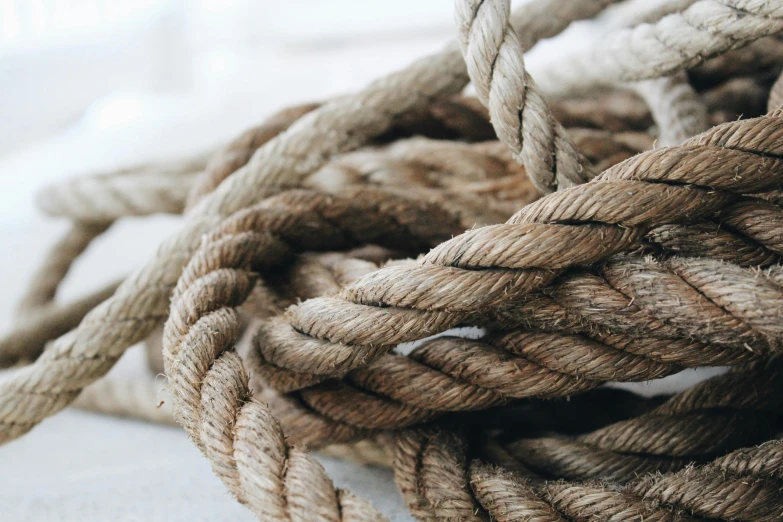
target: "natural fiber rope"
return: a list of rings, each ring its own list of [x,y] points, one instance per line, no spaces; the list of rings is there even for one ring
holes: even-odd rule
[[[325,349],[327,347],[322,343],[318,344],[317,340],[315,345],[320,347],[315,351],[308,349],[308,357],[305,359],[295,359],[290,356],[287,358],[283,364],[289,364],[293,362],[300,364],[303,362],[307,364],[307,366],[303,368],[300,367],[300,371],[304,371],[312,373],[324,372],[322,370],[318,370],[319,367],[329,368],[329,372],[334,372],[336,367],[340,372],[340,368],[346,366],[350,367],[355,365],[359,362],[363,362],[374,353],[383,353],[383,351],[379,352],[377,351],[373,352],[359,351],[357,352],[356,347],[350,347],[342,348],[338,345],[333,346],[335,348]],[[758,337],[754,342],[752,330],[747,330],[748,334],[751,338],[739,336],[740,341],[733,341],[729,342],[725,337],[727,332],[731,333],[736,328],[741,324],[734,319],[729,319],[725,329],[720,328],[716,328],[708,322],[708,327],[702,329],[705,331],[699,331],[698,326],[696,329],[698,335],[707,335],[708,340],[711,342],[717,342],[719,345],[727,343],[736,345],[740,343],[740,349],[720,350],[712,351],[708,351],[707,361],[713,363],[717,363],[721,361],[725,364],[726,361],[741,361],[750,354],[741,346],[746,343],[751,343],[756,345],[760,350],[764,345],[763,341],[759,346],[759,341]],[[752,319],[746,319],[751,321],[755,328],[761,328],[762,330],[767,332],[765,335],[777,336],[776,332],[777,316],[780,305],[778,304],[774,304],[771,306],[762,306],[759,308],[768,310],[768,317],[771,317],[770,321],[762,318],[765,316],[757,316]],[[195,266],[207,266],[211,267],[207,271],[202,273],[202,277],[210,276],[210,272],[216,275],[222,271],[227,275],[231,273],[236,273],[238,277],[243,271],[236,271],[236,269],[242,267],[233,263],[229,265],[219,262],[216,265],[215,261],[218,261],[219,257],[215,258],[215,254],[209,254],[207,250],[205,250],[203,255],[210,255],[210,258],[214,260],[207,264],[201,262],[201,264]],[[724,305],[729,307],[729,309],[734,309],[735,313],[743,313],[741,308],[731,304],[731,298],[728,296],[729,301],[725,301],[727,299],[726,294],[731,295],[731,292],[727,292],[724,290],[719,290],[717,289],[720,285],[714,289],[711,285],[715,285],[710,280],[710,278],[707,278],[701,290],[703,292],[707,292],[707,295],[712,295],[712,299],[719,299],[724,300]],[[689,275],[689,279],[693,282],[697,283],[698,287],[699,276],[699,269],[703,269],[705,265],[696,263],[692,268],[688,263],[681,263],[678,265],[678,273]],[[649,371],[635,374],[637,378],[649,378],[656,375],[661,375],[660,371],[667,366],[659,366],[655,363],[647,363],[647,367],[651,369],[654,373],[649,373]],[[763,292],[772,292],[769,296],[773,299],[772,303],[779,303],[780,299],[779,295],[780,293],[778,284],[773,282],[771,286],[766,286],[767,290],[760,290]],[[679,346],[687,347],[679,357],[684,359],[685,361],[692,360],[693,356],[693,350],[690,349],[693,345],[691,341],[686,338],[685,343]],[[284,352],[280,352],[283,348],[290,351],[293,346],[290,348],[279,343],[267,343],[266,348],[274,348],[279,353],[275,356],[277,360],[273,359],[275,363],[280,364],[280,355]],[[404,414],[401,421],[400,420],[394,421],[398,423],[403,423],[420,422],[424,419],[420,417],[410,417],[410,409],[408,408],[407,412],[403,412]],[[361,422],[365,422],[364,426],[370,427],[388,427],[389,419],[384,419],[382,414],[374,416],[374,419],[381,419],[388,424],[385,425],[381,424],[377,424],[378,420],[373,420],[373,422],[377,423],[370,426],[367,426],[367,420],[362,419]],[[643,318],[642,326],[648,329],[653,325],[653,333],[657,331],[657,336],[661,335],[661,327],[654,324],[656,323],[649,323],[649,319],[645,319]],[[690,327],[694,326],[690,324],[694,319],[689,314],[681,317],[681,323],[685,324],[679,328]],[[736,280],[743,283],[747,281],[751,283],[758,282],[755,274],[748,274],[744,279],[741,276]],[[704,301],[700,301],[701,297],[696,294],[694,304],[694,310],[699,311],[703,309]],[[181,288],[186,288],[196,280],[194,276],[187,276],[180,284],[185,285]],[[622,314],[620,317],[620,322],[616,325],[622,330],[623,327],[627,328],[627,314]],[[626,308],[628,303],[628,297],[622,295],[620,308]],[[394,335],[399,335],[400,329],[395,329],[388,332]],[[230,290],[231,286],[224,289],[228,294],[226,295],[234,295],[232,290]],[[621,274],[627,272],[627,269],[616,269],[615,271]],[[213,303],[217,306],[223,306],[230,305],[230,303],[219,303]],[[641,267],[645,270],[649,270],[651,268],[655,270],[660,270],[653,265],[648,268]],[[246,254],[239,254],[242,255],[253,255],[253,249],[249,249]],[[733,275],[733,277],[737,277],[736,269],[729,270]],[[371,345],[375,351],[379,348],[383,348],[383,345],[380,346],[376,345]],[[716,269],[724,269],[723,265],[717,264],[719,265],[712,267]],[[245,229],[240,228],[239,230],[233,229],[232,233],[235,234]],[[391,268],[404,268],[410,265],[399,265]],[[649,344],[645,349],[647,353],[654,354],[650,350]],[[664,333],[663,337],[671,337],[672,334],[670,330],[668,334]],[[333,409],[336,406],[332,405],[330,407],[329,413],[334,414]],[[627,341],[620,342],[620,346],[627,346]],[[557,324],[557,321],[552,322],[550,317],[546,318],[551,322],[548,324]],[[377,336],[379,332],[376,328],[372,333]],[[336,324],[340,325],[345,323],[339,319]],[[632,372],[631,375],[636,371],[632,365],[630,368]],[[230,241],[232,236],[227,236],[225,241]],[[768,285],[771,283],[762,283],[762,287],[758,288],[765,288],[764,285]],[[668,295],[669,291],[664,291],[661,295]],[[610,364],[606,367],[612,368],[617,365]],[[716,312],[725,314],[725,312],[721,310],[716,310]],[[176,343],[176,339],[171,339],[170,343]],[[730,128],[736,124],[732,124],[723,129]],[[697,320],[695,324],[699,325],[698,319],[699,317],[697,312]],[[606,376],[604,380],[613,378],[610,376]],[[601,365],[599,364],[596,369],[600,371]],[[753,180],[745,179],[744,182],[749,182]],[[618,292],[610,287],[611,292]],[[704,358],[699,363],[704,365]],[[699,139],[707,140],[707,137],[703,137]],[[669,367],[671,371],[677,367]],[[637,267],[632,272],[640,270]],[[664,306],[663,310],[664,312],[668,309]],[[338,405],[339,408],[340,401],[335,401]],[[319,301],[317,300],[310,300],[308,302]],[[636,350],[643,348],[642,347],[634,348]],[[560,370],[562,366],[560,367],[556,367],[556,369]],[[311,401],[310,407],[313,403],[311,397],[310,403]],[[226,268],[230,269],[230,271],[226,272]],[[536,311],[541,307],[535,307]],[[714,319],[708,319],[708,321],[714,321]],[[612,375],[617,374],[613,370]],[[690,286],[686,288],[691,291]],[[682,295],[687,297],[687,293]],[[230,281],[223,278],[226,282]],[[761,119],[760,121],[765,121],[765,119]],[[724,141],[727,139],[724,135]],[[403,328],[401,329],[404,331],[407,329]],[[299,338],[301,339],[301,334],[299,334]],[[674,334],[678,336],[683,334]],[[296,355],[295,351],[291,353]],[[361,357],[361,359],[357,359],[356,357]],[[725,149],[716,149],[719,150],[727,150]],[[488,228],[480,229],[481,230],[485,230]],[[692,271],[695,266],[696,270]],[[731,136],[730,132],[727,136]],[[221,255],[217,251],[218,256]],[[691,269],[691,273],[687,271]],[[240,277],[237,281],[241,281]],[[308,384],[312,384],[311,380]],[[338,419],[342,421],[346,419]],[[687,171],[692,174],[692,171]],[[627,355],[622,356],[627,358]],[[734,174],[732,170],[732,177]],[[294,350],[298,349],[300,348],[294,348]],[[313,357],[317,355],[320,357]],[[232,230],[230,227],[228,230]],[[322,411],[325,408],[321,408]],[[652,345],[654,348],[655,344]]]
[[[381,358],[364,370],[358,370],[349,375],[352,383],[371,392],[371,397],[350,387],[334,389],[331,385],[310,390],[300,396],[304,403],[298,415],[303,416],[314,410],[334,422],[347,422],[358,427],[387,428],[404,426],[431,418],[435,411],[484,408],[500,403],[507,397],[556,396],[594,387],[604,380],[642,380],[676,372],[682,367],[715,364],[736,364],[752,356],[745,346],[748,339],[727,340],[722,332],[736,330],[736,319],[730,319],[725,331],[719,328],[721,320],[715,316],[703,318],[706,303],[697,299],[693,304],[696,316],[685,314],[681,321],[690,329],[677,331],[655,322],[655,316],[643,316],[628,307],[628,301],[643,303],[644,298],[635,294],[633,288],[619,299],[620,315],[602,326],[649,336],[643,343],[620,335],[593,334],[586,337],[569,335],[572,331],[585,330],[583,317],[564,320],[564,311],[551,313],[552,304],[544,305],[535,300],[524,308],[535,311],[534,318],[522,316],[521,323],[532,321],[566,330],[566,334],[523,333],[497,338],[499,344],[482,346],[481,342],[446,338],[426,343],[408,358],[397,356]],[[780,301],[759,301],[764,292],[781,295],[774,280],[765,283],[756,273],[739,271],[721,263],[680,260],[672,264],[678,271],[663,273],[670,277],[687,277],[680,285],[714,295],[707,273],[724,274],[719,280],[735,281],[744,292],[739,299],[758,303],[758,308],[766,310],[774,326],[780,310]],[[617,292],[606,281],[607,290],[600,290],[593,275],[582,281],[578,276],[564,287],[575,295],[571,299],[555,289],[546,292],[566,301],[584,302],[585,295],[596,295],[595,302],[588,300],[584,306],[587,310],[613,313],[607,306]],[[256,353],[251,352],[250,371],[282,389],[311,384],[319,379],[314,375],[292,375],[264,366]],[[607,273],[625,274],[641,270],[638,280],[648,281],[657,277],[658,264],[621,261],[609,266]],[[305,434],[309,445],[327,443],[333,433],[345,433],[345,427],[325,426],[323,435],[309,425],[306,434],[288,431],[293,440],[303,442]],[[256,342],[262,350],[275,349],[274,329],[265,328]],[[500,348],[516,350],[530,344],[503,365]],[[705,336],[718,344],[709,347],[692,339]],[[747,299],[749,288],[758,287],[756,297]],[[484,376],[480,369],[492,367],[494,372]],[[722,304],[736,310],[724,296]],[[681,288],[676,294],[688,299]],[[297,279],[305,285],[304,273]],[[367,411],[375,412],[371,419],[366,416]],[[339,284],[334,282],[330,288],[339,289]],[[769,229],[780,230],[774,222]],[[304,298],[314,294],[298,293]],[[763,341],[757,348],[764,350]]]
[[[645,380],[675,373],[684,367],[741,363],[757,356],[747,350],[741,338],[727,347],[720,337],[719,319],[709,314],[711,301],[693,303],[708,318],[685,315],[682,322],[692,321],[691,330],[673,335],[650,315],[642,320],[643,329],[629,330],[627,324],[620,330],[649,337],[638,339],[621,333],[609,334],[585,328],[583,319],[563,319],[562,315],[550,316],[541,301],[533,301],[529,309],[542,310],[547,319],[536,318],[558,332],[522,331],[475,340],[445,337],[425,342],[408,356],[388,355],[348,374],[346,386],[329,383],[302,390],[296,395],[302,404],[298,415],[305,417],[314,413],[338,426],[326,426],[322,435],[312,428],[305,434],[287,432],[292,439],[299,441],[302,434],[307,437],[310,445],[320,437],[320,444],[329,442],[332,433],[341,432],[348,426],[360,429],[385,429],[405,427],[431,419],[438,412],[483,409],[500,404],[512,398],[565,396],[595,387],[608,380],[626,381]],[[278,389],[288,391],[312,385],[323,379],[323,375],[286,372],[264,360],[264,354],[275,351],[277,320],[271,320],[259,330],[245,362],[253,376]],[[694,260],[676,260],[673,266],[690,267],[685,272],[688,282],[708,295],[712,292],[704,268],[727,269],[737,287],[748,291],[747,283],[759,280],[758,273],[747,271],[744,278],[729,266]],[[762,283],[754,297],[744,292],[743,298],[769,311],[767,316],[776,324],[783,305],[783,294],[777,284]],[[693,339],[708,328],[713,322],[715,345],[704,345]],[[617,274],[637,270],[633,263],[620,263],[612,268]],[[596,305],[587,301],[585,309],[603,312],[599,292]],[[758,299],[764,292],[767,287],[778,300]],[[583,297],[596,289],[594,283],[580,292]],[[656,277],[652,271],[639,279]],[[568,331],[586,330],[581,336]],[[629,299],[624,296],[621,303],[626,307]],[[640,316],[629,309],[629,317]],[[729,310],[736,307],[724,301]],[[726,293],[735,293],[727,287]]]
[[[225,148],[198,182],[214,193],[195,205],[185,233],[169,242],[154,263],[48,350],[35,366],[0,384],[0,438],[14,437],[60,407],[113,364],[129,340],[146,334],[166,315],[166,300],[183,265],[164,336],[165,362],[178,417],[233,494],[264,520],[381,520],[373,507],[334,486],[316,461],[290,445],[292,441],[312,448],[376,436],[376,429],[408,427],[447,412],[488,408],[519,397],[563,395],[590,389],[607,380],[642,380],[705,364],[737,364],[777,355],[783,345],[783,268],[783,210],[779,207],[781,114],[723,125],[674,148],[647,152],[610,169],[594,182],[543,198],[504,223],[471,230],[442,244],[418,261],[393,261],[379,271],[376,264],[425,249],[475,223],[494,223],[534,197],[525,176],[497,151],[498,143],[465,145],[414,139],[327,160],[347,148],[406,137],[412,128],[453,132],[452,119],[439,120],[434,99],[466,79],[449,57],[409,71],[397,92],[382,88],[326,104],[300,119],[290,115],[279,125],[254,129]],[[540,520],[691,520],[698,519],[779,520],[783,454],[775,443],[725,456],[702,466],[635,481],[631,484],[543,482],[522,463],[561,477],[631,479],[632,471],[677,470],[689,459],[705,460],[737,446],[768,438],[779,422],[779,373],[770,365],[705,383],[638,417],[570,438],[525,439],[516,450],[521,461],[511,465],[530,480],[469,460],[477,445],[456,432],[424,430],[401,435],[396,470],[404,495],[417,515],[429,520],[512,520],[531,515]],[[689,89],[684,104],[665,99],[678,88],[662,79],[643,85],[657,89],[647,100],[665,139],[688,135],[705,123],[706,108]],[[708,52],[750,40],[780,21],[747,14],[749,25],[740,31],[722,6],[780,10],[766,1],[700,2],[689,10],[698,15],[714,8]],[[520,48],[508,51],[507,5],[488,2],[472,13],[475,28],[491,6],[501,7],[501,19],[476,31],[480,49],[519,58],[515,67],[493,59],[482,65],[505,73],[487,81],[489,92],[524,77]],[[648,136],[575,131],[584,148],[583,165],[608,166],[650,146]],[[530,14],[560,6],[559,16],[528,20],[525,47],[612,2],[537,1],[519,12]],[[544,138],[557,125],[542,100],[531,127],[514,101],[525,89],[495,99],[499,114],[515,122],[517,138]],[[47,303],[82,245],[49,262],[55,275],[32,293],[40,331],[46,310],[83,314],[77,303],[57,309]],[[460,324],[486,325],[493,330],[479,341],[446,338],[427,341],[408,357],[387,353],[397,342],[418,339]],[[99,221],[167,206],[159,201],[102,209],[87,200],[62,214]],[[369,243],[381,243],[397,250],[353,258],[304,255],[289,271],[283,269],[297,252]],[[248,321],[262,324],[244,362],[232,351]],[[554,156],[548,174],[558,176],[558,141],[528,158],[528,170]],[[133,395],[105,402],[111,390],[98,391],[97,409],[121,408]],[[250,205],[286,187],[308,185],[336,193],[290,192]],[[602,126],[611,122],[597,106],[575,115]],[[689,124],[678,109],[697,102],[705,119]],[[632,103],[618,112],[621,126],[641,124]],[[461,107],[479,122],[484,113],[457,99],[448,118],[459,117]],[[710,118],[729,118],[734,105],[715,103]],[[282,320],[271,317],[297,298],[307,298]],[[764,91],[773,77],[757,75],[753,97]],[[382,438],[368,452],[383,461]],[[613,253],[634,249],[634,254],[605,260]],[[663,257],[673,252],[710,259]],[[590,269],[563,270],[604,260]]]
[[[158,213],[178,214],[182,212],[188,192],[194,180],[204,167],[204,162],[200,157],[177,163],[145,166],[106,174],[78,177],[61,183],[48,186],[38,192],[36,200],[38,207],[49,216],[66,217],[79,222],[108,223],[125,216],[143,216]]]
[[[659,520],[666,521],[688,521],[705,517],[711,520],[735,520],[765,522],[777,521],[783,504],[779,497],[783,443],[773,441],[758,447],[738,450],[702,466],[690,467],[678,472],[654,475],[624,487],[610,483],[587,483],[531,481],[478,461],[469,462],[466,442],[455,433],[433,430],[414,430],[400,434],[395,453],[395,479],[409,509],[419,520],[512,521],[530,519],[549,521],[592,521],[599,517],[615,521]]]
[[[264,520],[305,519],[331,508],[334,520],[377,520],[381,516],[366,505],[352,511],[345,504],[344,494],[334,490],[320,465],[310,457],[286,444],[280,427],[265,407],[251,398],[246,375],[239,357],[227,350],[237,339],[238,315],[221,304],[215,309],[208,304],[244,300],[252,288],[253,278],[249,273],[209,270],[214,264],[213,256],[201,257],[196,255],[186,268],[174,294],[172,311],[164,335],[164,359],[177,419],[210,459],[215,470],[233,494]],[[329,245],[344,237],[343,229],[353,239],[399,242],[399,224],[393,224],[388,230],[378,226],[394,199],[381,197],[374,203],[364,191],[361,210],[356,208],[356,199],[348,195],[341,199],[299,194],[285,194],[277,198],[278,207],[270,200],[222,225],[223,230],[252,230],[252,226],[267,225],[262,234],[243,233],[225,239],[216,231],[212,240],[222,245],[221,251],[239,253],[236,241],[253,242],[260,247],[254,265],[276,264],[301,237],[290,227],[292,219],[301,220],[300,235],[304,230],[310,249],[316,236]],[[231,288],[228,295],[222,293],[220,281],[228,277],[243,279],[242,289]],[[368,215],[375,212],[372,229],[367,228]],[[410,215],[417,209],[411,208],[409,212],[392,212],[391,215]],[[291,210],[281,213],[280,203],[291,206]],[[303,196],[314,201],[303,208]],[[414,222],[421,223],[420,216],[411,216]],[[246,261],[240,257],[236,261],[241,266]],[[269,233],[285,233],[277,238]]]
[[[585,52],[575,54],[553,62],[550,66],[536,73],[536,79],[543,92],[549,95],[560,96],[573,92],[583,92],[595,86],[665,76],[695,65],[708,58],[766,36],[783,31],[783,4],[776,1],[738,0],[703,0],[694,4],[682,13],[666,16],[655,24],[645,24],[629,29],[618,30],[604,37]]]
[[[639,417],[619,422],[573,438],[553,437],[514,440],[500,443],[506,454],[519,458],[524,466],[542,475],[570,480],[600,480],[627,482],[645,474],[680,470],[691,461],[703,461],[712,456],[767,440],[781,427],[783,375],[778,368],[761,367],[748,372],[735,372],[707,380],[676,396],[657,408]]]
[[[416,62],[406,69],[375,82],[358,94],[331,102],[301,118],[285,132],[258,150],[247,164],[229,177],[208,197],[195,207],[181,232],[164,243],[153,260],[128,278],[118,289],[113,297],[92,311],[76,330],[54,342],[49,350],[32,365],[17,372],[0,383],[0,441],[8,441],[25,433],[41,420],[65,407],[83,387],[105,374],[127,347],[144,338],[165,315],[169,293],[186,261],[198,245],[200,236],[218,223],[221,217],[247,206],[266,193],[296,184],[323,164],[336,153],[358,147],[372,136],[377,136],[393,125],[396,118],[427,104],[433,98],[457,92],[467,83],[460,54],[453,46],[443,53]],[[551,25],[543,26],[537,31],[537,20],[530,20],[528,27],[532,34],[550,35]],[[522,6],[523,11],[544,1],[549,6],[549,0],[538,0]],[[580,13],[587,17],[596,13],[586,11]]]
[[[479,310],[484,313],[547,283],[554,275],[553,269],[569,264],[588,263],[634,244],[651,221],[659,225],[687,215],[690,220],[713,212],[733,199],[726,190],[739,191],[768,190],[779,185],[775,172],[776,160],[754,155],[753,149],[775,154],[776,135],[783,130],[777,115],[720,126],[678,148],[652,151],[635,157],[611,169],[594,182],[543,198],[525,208],[505,225],[475,229],[444,243],[414,264],[395,265],[378,271],[354,283],[334,297],[309,300],[289,310],[288,318],[294,328],[282,333],[272,361],[294,371],[312,372],[319,367],[328,367],[333,375],[349,371],[359,362],[384,353],[381,348],[422,338],[455,326]],[[320,348],[304,358],[295,355],[305,341]],[[374,328],[361,330],[351,326],[359,319],[373,322]],[[707,190],[679,185],[690,182],[720,190]],[[591,197],[601,205],[586,206]],[[333,358],[338,352],[343,363],[337,364]],[[731,180],[720,172],[731,172]],[[595,225],[599,222],[622,225]],[[723,166],[716,170],[717,160]]]
[[[633,83],[631,87],[640,94],[650,108],[651,113],[658,128],[658,138],[657,145],[662,146],[669,146],[676,145],[695,135],[709,129],[707,107],[690,85],[687,76],[682,72],[672,76]]]
[[[382,142],[410,135],[417,135],[439,138],[458,139],[472,142],[495,139],[494,131],[489,124],[485,109],[475,99],[459,96],[435,99],[431,104],[418,111],[402,115],[385,134],[377,137],[376,141]],[[291,107],[274,114],[259,126],[249,129],[233,140],[211,158],[203,174],[194,186],[188,197],[188,208],[192,207],[205,196],[211,192],[226,178],[247,163],[258,148],[285,130],[300,117],[318,108],[321,104],[305,104],[299,106]]]
[[[773,85],[769,94],[768,107],[770,111],[783,107],[783,73],[778,78]]]
[[[563,127],[554,119],[537,87],[525,70],[522,46],[510,24],[510,0],[459,0],[455,3],[460,43],[469,74],[480,99],[489,109],[491,120],[500,140],[508,146],[521,163],[525,165],[531,180],[543,194],[580,184],[592,178],[593,174],[586,159],[578,153]]]
[[[114,294],[120,282],[116,282],[76,300],[63,305],[50,303],[18,321],[13,330],[0,339],[0,368],[6,368],[23,363],[32,363],[44,350],[46,343],[66,333],[78,325],[87,313]]]
[[[504,221],[518,208],[534,200],[537,193],[524,174],[524,169],[516,164],[502,145],[496,142],[473,144],[416,138],[396,142],[393,146],[361,151],[339,156],[308,179],[305,185],[333,192],[347,185],[368,183],[398,190],[406,195],[438,203],[458,215],[465,229],[479,223]],[[16,364],[21,358],[32,361],[40,354],[44,344],[78,325],[85,314],[112,294],[99,291],[100,300],[89,297],[69,305],[60,306],[35,320],[18,326],[0,342],[0,356],[9,355],[0,364]],[[71,263],[98,234],[104,231],[109,223],[77,223],[71,232],[48,254],[44,265],[33,280],[38,289],[33,288],[29,301],[44,302],[50,300]],[[634,148],[626,146],[622,151],[603,144],[587,143],[595,161],[613,161],[632,155]]]
[[[687,71],[693,85],[700,91],[725,81],[748,75],[753,75],[774,70],[783,63],[783,42],[778,35],[761,38],[746,45],[712,58]]]
[[[633,27],[645,23],[655,23],[665,16],[678,13],[685,10],[698,0],[669,0],[663,1],[637,0],[633,1],[622,2],[607,9],[603,17],[611,28],[615,29]]]
[[[38,310],[51,304],[55,297],[58,287],[67,274],[76,258],[84,252],[94,239],[98,237],[108,229],[111,223],[77,223],[72,224],[65,236],[56,242],[44,256],[45,261],[35,272],[31,278],[29,287],[17,305],[17,314],[21,319],[35,314]]]

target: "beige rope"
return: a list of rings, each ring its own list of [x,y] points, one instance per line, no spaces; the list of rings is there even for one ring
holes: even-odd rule
[[[709,128],[707,109],[705,104],[690,85],[684,72],[672,76],[642,81],[631,84],[631,88],[641,95],[649,107],[658,129],[658,138],[657,145],[662,146],[669,146],[676,145],[695,135],[705,131]]]
[[[509,24],[510,0],[461,0],[456,3],[457,23],[459,30],[459,40],[469,73],[480,99],[489,109],[491,120],[500,140],[508,146],[520,162],[525,165],[531,180],[541,192],[545,193],[583,183],[594,176],[586,159],[578,153],[562,126],[554,119],[537,87],[525,70],[523,48]]]
[[[87,313],[113,295],[119,285],[118,281],[72,302],[65,304],[57,304],[51,303],[35,310],[33,314],[28,315],[17,323],[11,332],[0,338],[0,369],[34,361],[44,350],[46,343],[66,333],[78,325]]]
[[[169,171],[162,167],[152,167],[143,169],[91,176],[78,177],[68,181],[46,187],[37,194],[37,206],[50,216],[67,217],[75,221],[90,222],[110,222],[125,216],[143,216],[158,213],[180,214],[184,207],[186,197],[199,171],[193,170],[181,171],[177,168]]]
[[[628,482],[649,473],[676,471],[690,463],[767,440],[774,435],[777,420],[783,411],[780,392],[783,387],[783,375],[778,368],[759,365],[754,369],[744,372],[736,371],[704,381],[670,399],[660,406],[640,416],[618,422],[572,438],[550,437],[511,440],[500,443],[506,453],[520,459],[523,465],[541,474],[572,480],[605,480],[617,482]]]
[[[555,522],[571,521],[586,522],[603,519],[626,522],[648,520],[689,522],[702,519],[755,522],[773,522],[780,519],[780,484],[783,445],[778,439],[756,447],[743,448],[699,466],[689,467],[674,473],[651,475],[628,485],[600,482],[544,481],[537,477],[525,478],[471,458],[469,446],[462,435],[448,430],[424,429],[400,433],[395,451],[395,481],[412,513],[420,520],[513,521],[530,519]]]
[[[64,237],[57,241],[45,255],[43,264],[36,270],[31,279],[29,288],[20,300],[17,309],[17,314],[21,319],[35,314],[40,308],[50,304],[54,300],[58,287],[67,274],[74,260],[84,252],[94,239],[98,237],[106,231],[111,223],[77,223],[73,223]]]
[[[645,23],[655,23],[665,16],[678,13],[685,10],[698,0],[632,0],[619,3],[608,9],[603,17],[611,28],[616,29],[631,27]]]
[[[665,76],[698,64],[708,58],[766,36],[783,31],[783,5],[778,1],[738,0],[700,0],[681,13],[667,16],[653,25],[644,24],[631,29],[618,30],[601,39],[588,50],[568,56],[537,72],[537,81],[543,92],[553,96],[561,96],[574,92],[583,92],[596,86]]]
[[[768,107],[769,111],[777,109],[783,106],[783,74],[780,75],[773,85],[769,94]]]
[[[172,405],[164,386],[157,384],[154,378],[150,376],[144,376],[140,378],[128,378],[108,377],[85,388],[73,402],[73,406],[79,409],[116,416],[132,418],[162,424],[175,425]]]

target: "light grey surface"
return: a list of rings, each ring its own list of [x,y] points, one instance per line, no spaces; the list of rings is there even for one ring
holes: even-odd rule
[[[47,421],[27,436],[0,448],[0,520],[7,522],[35,522],[46,521],[81,522],[128,521],[151,522],[231,520],[235,522],[254,521],[255,517],[230,497],[219,480],[211,471],[208,463],[180,429],[69,410]],[[350,486],[354,492],[371,499],[378,508],[398,521],[410,520],[394,487],[390,470],[350,465],[333,459],[321,458],[323,463],[337,485]]]

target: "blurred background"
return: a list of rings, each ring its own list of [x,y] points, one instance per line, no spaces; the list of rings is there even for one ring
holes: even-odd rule
[[[372,80],[443,46],[454,34],[451,0],[295,0],[0,0],[0,289],[0,333],[10,329],[14,306],[49,246],[67,230],[66,222],[44,217],[35,209],[34,194],[41,187],[70,177],[209,151],[280,108],[299,102],[322,100],[359,89]],[[253,516],[229,497],[207,464],[180,430],[67,410],[0,450],[0,520],[16,521],[253,520]],[[58,296],[68,301],[127,274],[148,259],[162,239],[178,228],[180,217],[158,216],[120,221],[110,233],[96,241],[69,274]],[[410,520],[396,492],[389,472],[323,459],[335,481],[368,498],[395,520]],[[596,36],[598,24],[576,24],[556,41],[541,43],[527,57],[531,73],[554,54]],[[144,370],[143,352],[131,350],[112,373],[132,374]]]

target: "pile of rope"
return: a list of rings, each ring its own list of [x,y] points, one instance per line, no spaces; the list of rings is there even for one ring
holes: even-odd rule
[[[234,497],[263,520],[384,521],[371,504],[335,486],[310,451],[391,467],[403,499],[418,520],[583,521],[783,520],[783,135],[783,0],[658,1],[530,0],[511,13],[509,0],[456,0],[457,42],[349,96],[285,109],[207,156],[72,180],[43,190],[37,203],[47,214],[69,219],[72,227],[46,258],[18,309],[18,327],[0,342],[0,366],[16,368],[0,380],[0,442],[13,440],[75,401],[80,407],[182,425]],[[75,260],[117,220],[163,212],[184,215],[182,230],[163,243],[151,261],[123,280],[72,303],[56,303],[56,291]],[[532,78],[525,68],[524,52],[576,22],[598,17],[607,35],[546,65]],[[705,366],[729,366],[728,371],[671,397],[647,398],[602,386],[608,382],[642,382]],[[160,409],[154,382],[100,380],[129,347],[146,339],[152,373],[165,372],[170,400]],[[470,82],[476,98],[460,94]]]

